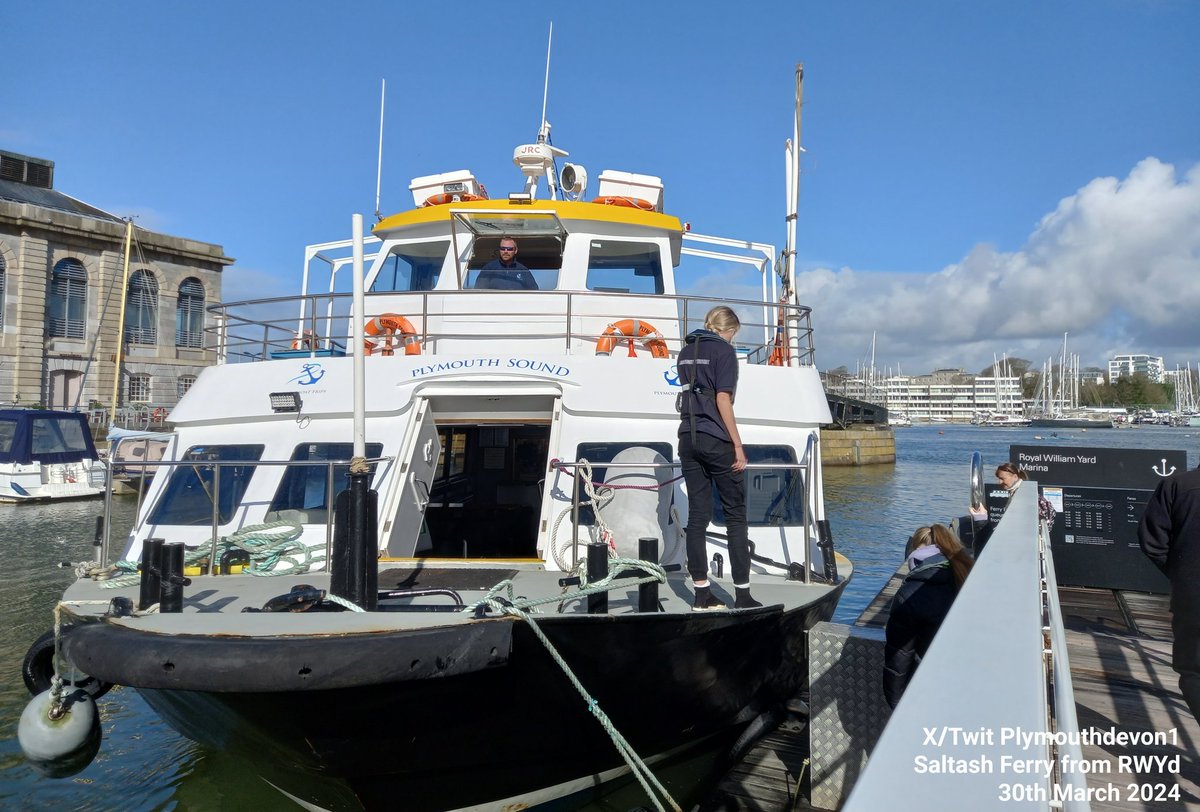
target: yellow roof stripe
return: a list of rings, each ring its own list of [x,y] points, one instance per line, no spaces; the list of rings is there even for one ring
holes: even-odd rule
[[[532,203],[514,203],[506,199],[471,201],[418,208],[389,216],[373,227],[372,231],[377,235],[399,228],[451,220],[450,210],[458,211],[481,210],[504,211],[504,216],[517,218],[552,211],[562,220],[580,220],[628,224],[682,233],[683,227],[680,220],[675,216],[629,207],[588,202],[537,200]]]

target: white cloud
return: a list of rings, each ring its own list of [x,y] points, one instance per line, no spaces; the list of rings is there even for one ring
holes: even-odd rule
[[[872,331],[877,331],[877,366],[902,365],[905,372],[919,373],[944,364],[978,372],[1002,352],[1038,362],[1059,352],[1064,331],[1070,333],[1069,348],[1081,355],[1083,365],[1102,365],[1117,352],[1144,352],[1163,356],[1168,367],[1200,360],[1200,330],[1196,326],[1200,305],[1200,166],[1178,177],[1175,168],[1150,156],[1136,165],[1125,179],[1097,178],[1063,201],[1040,221],[1021,249],[1010,254],[981,243],[959,262],[928,274],[896,274],[820,269],[798,275],[799,299],[813,307],[821,368],[854,364],[869,352]]]

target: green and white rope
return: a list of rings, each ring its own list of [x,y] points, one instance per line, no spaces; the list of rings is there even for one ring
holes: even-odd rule
[[[248,554],[250,562],[242,572],[253,576],[268,577],[306,573],[317,563],[324,564],[325,554],[324,543],[310,545],[298,540],[304,531],[301,525],[289,520],[247,526],[218,540],[216,553],[218,561],[230,550],[239,550]],[[140,562],[124,560],[114,563],[108,571],[111,575],[103,581],[105,588],[120,588],[138,584]],[[184,556],[184,567],[195,566],[210,557],[211,545],[202,544],[195,548],[187,549]],[[86,574],[94,575],[96,571],[92,569]]]
[[[590,713],[596,718],[659,812],[666,812],[660,799],[665,799],[674,812],[682,812],[681,808],[600,707],[598,701],[590,695],[528,611],[538,606],[587,596],[615,588],[614,582],[625,568],[641,569],[648,575],[633,579],[622,578],[619,587],[654,582],[666,583],[666,571],[659,565],[635,559],[614,558],[609,560],[610,570],[608,575],[590,584],[581,584],[580,588],[565,598],[561,595],[537,599],[515,597],[511,578],[502,581],[490,589],[484,598],[466,609],[469,613],[484,605],[497,612],[525,621],[584,700]],[[500,592],[507,592],[508,599],[499,598]]]

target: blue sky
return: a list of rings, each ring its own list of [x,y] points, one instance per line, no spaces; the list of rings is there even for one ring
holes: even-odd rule
[[[805,63],[804,156],[798,236],[801,299],[813,306],[820,367],[863,362],[875,332],[877,365],[914,374],[947,364],[977,371],[1004,352],[1040,362],[1059,351],[1064,330],[1086,366],[1119,352],[1163,354],[1168,367],[1200,362],[1200,132],[1200,4],[1190,0],[1055,2],[712,2],[503,3],[129,2],[115,5],[49,0],[5,5],[0,20],[6,32],[0,87],[0,148],[55,160],[57,189],[156,230],[220,244],[237,260],[223,282],[227,300],[295,291],[305,244],[348,237],[350,213],[374,211],[380,79],[388,80],[383,212],[409,206],[408,181],[415,176],[470,167],[495,196],[520,188],[511,149],[534,139],[540,116],[547,27],[555,22],[548,114],[554,141],[595,176],[604,168],[662,176],[667,208],[700,232],[784,244],[783,143],[791,134],[793,65]],[[684,279],[683,288],[732,296],[759,287],[749,274]]]

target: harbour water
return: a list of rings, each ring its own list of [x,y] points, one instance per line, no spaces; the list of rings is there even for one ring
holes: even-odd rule
[[[0,505],[0,548],[3,552],[4,577],[0,577],[0,769],[0,808],[8,810],[195,811],[244,809],[281,810],[292,807],[235,757],[195,745],[171,731],[132,690],[115,689],[99,700],[105,740],[93,765],[71,779],[43,779],[23,761],[16,738],[17,721],[29,698],[20,677],[21,662],[30,643],[52,626],[52,606],[72,575],[57,563],[90,559],[95,519],[103,504],[95,500],[48,505]],[[988,472],[1007,458],[1010,444],[1039,445],[1061,448],[1096,446],[1187,451],[1189,468],[1196,466],[1200,445],[1200,430],[1142,427],[1118,430],[1060,431],[1054,437],[1047,430],[940,425],[897,430],[897,464],[859,468],[828,468],[825,472],[826,503],[837,549],[854,562],[856,571],[834,618],[847,623],[859,614],[895,570],[908,535],[919,526],[965,513],[971,453],[981,451]],[[133,521],[134,501],[118,500],[113,526],[113,540],[122,539]],[[594,808],[623,812],[638,802]]]

